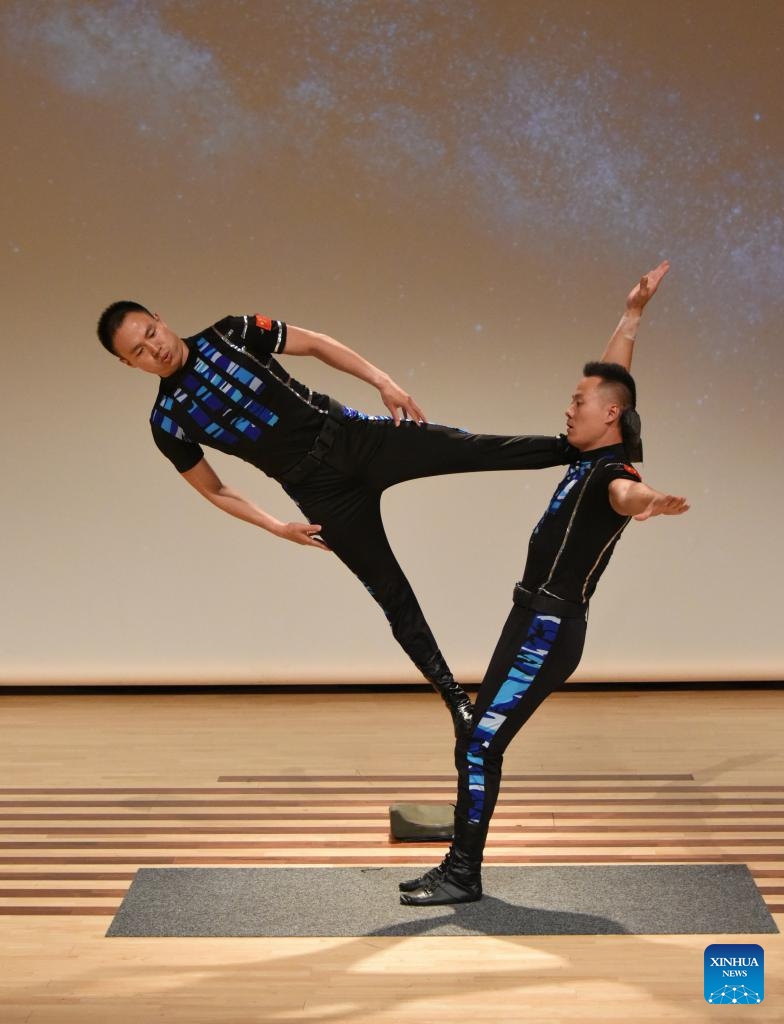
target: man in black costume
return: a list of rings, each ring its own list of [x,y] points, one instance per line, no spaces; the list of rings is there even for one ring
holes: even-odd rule
[[[428,423],[418,404],[385,373],[333,338],[259,315],[229,316],[184,340],[139,302],[119,301],[106,308],[98,323],[100,342],[123,363],[161,378],[150,420],[154,442],[189,484],[221,510],[296,543],[332,551],[354,572],[382,608],[399,643],[447,704],[457,732],[470,728],[472,707],[468,697],[455,681],[388,542],[380,513],[380,496],[387,487],[405,480],[458,472],[543,468],[568,463],[573,451],[564,437],[482,435]],[[241,457],[280,482],[310,522],[281,522],[223,483],[205,457],[202,445]],[[276,360],[277,355],[313,356],[376,387],[391,416],[371,416],[347,407],[295,380]],[[642,311],[668,269],[665,262],[645,276],[627,298],[626,310],[603,356],[609,360],[632,344]]]
[[[419,877],[400,884],[402,904],[424,906],[469,902],[482,898],[481,865],[489,825],[499,792],[504,750],[548,695],[565,682],[579,665],[585,638],[589,600],[623,530],[632,518],[643,520],[660,515],[680,515],[690,508],[685,499],[656,491],[644,484],[631,463],[643,459],[635,383],[628,371],[632,349],[618,351],[619,362],[588,362],[566,410],[567,439],[576,453],[531,537],[523,577],[514,589],[513,604],[477,696],[471,729],[458,735],[455,752],[458,781],[453,844],[442,863]]]

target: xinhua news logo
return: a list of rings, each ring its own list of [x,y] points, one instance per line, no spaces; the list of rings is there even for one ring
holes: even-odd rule
[[[706,947],[704,955],[704,997],[707,1002],[715,1005],[738,1004],[750,1005],[762,1003],[764,996],[764,950],[759,944],[713,944]]]

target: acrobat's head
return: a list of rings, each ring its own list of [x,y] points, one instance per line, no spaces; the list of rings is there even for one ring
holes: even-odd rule
[[[624,443],[630,461],[642,461],[641,424],[636,408],[636,386],[633,378],[624,367],[617,363],[589,362],[583,367],[583,376],[577,386],[566,411],[567,441],[580,451],[590,451],[606,445]]]
[[[137,302],[129,300],[120,300],[109,305],[100,316],[97,326],[98,337],[105,349],[117,357],[124,364],[161,377],[167,377],[182,367],[188,354],[187,346],[168,326],[157,313],[152,313],[144,306]]]

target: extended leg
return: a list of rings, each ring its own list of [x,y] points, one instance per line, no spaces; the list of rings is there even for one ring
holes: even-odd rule
[[[366,487],[341,480],[331,488],[324,485],[327,474],[322,474],[319,481],[292,494],[307,518],[322,525],[322,536],[330,548],[355,574],[384,611],[395,638],[425,677],[442,697],[450,710],[457,734],[466,732],[471,726],[472,705],[468,697],[455,681],[426,621],[418,601],[388,542],[381,517],[379,495]]]
[[[515,436],[475,434],[450,427],[434,424],[420,426],[406,421],[397,427],[387,421],[358,421],[348,423],[328,458],[333,465],[349,468],[377,492],[402,481],[454,473],[545,468],[563,464],[568,461],[568,447],[561,438],[537,436]]]

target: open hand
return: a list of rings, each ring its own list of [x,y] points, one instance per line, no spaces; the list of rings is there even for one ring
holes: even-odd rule
[[[655,268],[642,277],[638,284],[634,287],[627,297],[626,304],[627,309],[641,311],[653,296],[670,268],[669,260],[664,260]]]
[[[688,511],[690,507],[685,498],[662,494],[656,494],[651,500],[648,506],[640,513],[633,517],[635,520],[642,521],[657,515],[679,515]]]

